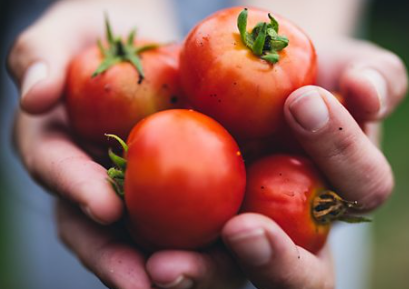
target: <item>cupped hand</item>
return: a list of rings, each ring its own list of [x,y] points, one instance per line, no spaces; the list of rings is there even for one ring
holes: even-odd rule
[[[105,284],[111,288],[147,289],[152,288],[190,289],[227,289],[244,288],[245,279],[249,278],[258,288],[334,288],[334,276],[331,255],[327,246],[316,255],[311,253],[300,247],[296,246],[280,227],[271,220],[261,215],[248,213],[237,216],[228,222],[224,228],[222,234],[223,239],[232,254],[227,253],[222,244],[216,244],[206,250],[200,251],[165,250],[148,255],[137,249],[129,240],[121,229],[115,226],[103,227],[89,220],[75,207],[61,200],[57,205],[57,220],[60,237],[71,250],[75,252],[84,265],[95,274]]]
[[[199,252],[187,251],[162,251],[149,256],[143,254],[130,244],[126,238],[119,238],[115,227],[103,227],[87,219],[76,208],[59,201],[57,219],[61,237],[69,247],[104,283],[114,288],[150,288],[152,283],[159,288],[239,288],[246,276],[260,289],[279,288],[333,288],[334,280],[329,252],[325,247],[318,255],[314,255],[296,246],[274,222],[259,215],[246,214],[235,217],[227,223],[222,233],[225,244],[236,260],[232,259],[225,251],[219,248]],[[406,73],[402,62],[394,55],[372,45],[345,41],[320,52],[320,85],[330,90],[340,90],[345,98],[352,115],[327,91],[320,87],[304,87],[294,92],[287,100],[285,110],[287,122],[301,144],[344,198],[358,201],[366,209],[373,209],[380,205],[393,190],[393,177],[390,167],[383,155],[362,131],[354,119],[376,121],[382,119],[396,107],[406,91]],[[102,29],[91,24],[87,29],[68,30],[73,21],[65,21],[59,6],[55,6],[46,16],[21,36],[12,50],[9,59],[9,68],[21,90],[22,95],[21,106],[27,112],[19,112],[16,118],[15,139],[19,153],[29,172],[46,187],[57,194],[67,198],[80,205],[86,214],[99,223],[108,224],[117,221],[122,214],[122,204],[106,180],[105,170],[77,145],[70,136],[64,112],[58,104],[64,84],[65,70],[70,58],[97,35],[102,34]],[[26,113],[48,113],[40,116],[31,116]],[[45,39],[54,39],[52,45]]]
[[[95,44],[97,39],[103,37],[104,25],[104,12],[109,10],[109,17],[116,33],[123,35],[136,25],[142,29],[138,36],[165,41],[175,40],[178,33],[172,17],[170,2],[161,0],[144,2],[128,0],[102,1],[60,1],[54,5],[32,25],[25,30],[15,41],[8,58],[8,70],[15,81],[21,95],[20,108],[16,113],[14,131],[14,140],[16,149],[28,172],[45,188],[66,202],[82,209],[83,213],[89,217],[81,220],[90,226],[81,228],[98,227],[96,223],[108,225],[118,221],[123,213],[123,203],[113,190],[107,179],[106,169],[100,164],[101,159],[95,159],[80,146],[71,135],[62,101],[67,67],[72,57],[88,45]],[[96,267],[91,267],[99,277],[99,268],[113,265],[103,256],[109,255],[104,246],[94,255],[81,256],[81,249],[87,250],[95,244],[87,243],[86,247],[71,246],[72,251],[82,259],[85,263],[95,261]],[[129,266],[110,268],[125,276],[130,269],[145,273],[144,263],[140,259]],[[92,230],[85,230],[80,234],[70,234],[76,230],[63,226],[71,231],[66,232],[69,237],[82,244],[94,236]],[[106,232],[107,236],[116,236],[116,231],[109,227],[105,228],[101,226],[99,230]],[[148,25],[151,21],[151,15],[158,16],[157,25]],[[114,255],[121,252],[121,247],[110,248]],[[124,254],[128,256],[142,256],[132,248],[132,254]],[[105,239],[98,240],[99,236],[92,241],[103,243]],[[110,279],[101,275],[102,280]]]
[[[293,133],[305,150],[321,170],[341,196],[348,200],[357,201],[364,210],[372,210],[382,204],[392,192],[394,184],[393,174],[389,164],[382,152],[378,149],[379,139],[379,123],[395,109],[406,93],[407,85],[407,75],[402,61],[395,55],[372,44],[355,40],[343,39],[327,43],[322,50],[318,49],[318,53],[321,58],[319,65],[319,75],[318,84],[322,87],[310,86],[301,88],[292,93],[286,101],[284,110],[287,122]],[[345,100],[346,109],[329,91],[339,91]]]
[[[395,109],[406,93],[407,85],[407,76],[403,63],[397,56],[370,43],[344,39],[328,44],[318,51],[321,60],[319,64],[319,86],[310,86],[301,88],[291,94],[286,102],[284,110],[289,127],[302,146],[341,196],[348,200],[357,201],[365,211],[374,209],[381,205],[392,192],[394,183],[392,171],[385,157],[377,146],[379,140],[378,123]],[[229,221],[223,229],[222,236],[225,244],[232,253],[247,278],[260,289],[287,288],[334,288],[334,274],[330,253],[326,246],[317,256],[295,245],[287,235],[272,221],[262,216],[254,214],[242,214]],[[225,277],[222,273],[202,275],[193,272],[204,272],[198,268],[223,268],[226,264],[215,258],[209,266],[208,258],[196,258],[197,253],[158,252],[149,259],[147,268],[153,281],[162,284],[175,284],[166,288],[214,288]],[[179,276],[190,278],[197,287],[184,287],[171,282],[183,279]],[[341,92],[350,111],[345,108],[329,90]],[[183,259],[187,263],[191,263],[190,267],[179,266],[179,271],[172,264],[184,264]],[[367,127],[364,132],[360,125]]]
[[[126,35],[133,27],[138,27],[138,37],[147,38],[164,42],[175,41],[179,34],[170,1],[162,0],[142,1],[124,0],[112,1],[108,0],[92,1],[77,1],[63,0],[52,5],[34,24],[30,26],[17,37],[8,57],[8,68],[20,91],[20,104],[22,109],[27,112],[33,114],[45,113],[57,105],[62,98],[68,64],[73,56],[89,45],[96,44],[97,39],[104,39],[104,14],[108,15],[114,31],[117,35]],[[155,25],[148,25],[153,22],[151,15],[155,15]]]
[[[21,94],[20,109],[16,115],[16,123],[14,136],[17,150],[29,173],[44,186],[51,191],[80,205],[84,212],[96,221],[106,224],[116,221],[122,215],[122,203],[109,186],[104,168],[90,157],[73,139],[70,134],[62,102],[64,90],[67,67],[73,56],[89,45],[95,45],[98,38],[102,39],[104,28],[104,12],[108,11],[115,32],[122,35],[136,25],[142,28],[139,36],[144,37],[151,35],[162,41],[169,41],[177,35],[177,30],[171,15],[168,1],[155,0],[145,3],[129,0],[112,1],[108,0],[99,1],[60,1],[52,6],[38,20],[19,35],[10,51],[8,59],[8,68]],[[161,25],[159,20],[157,26],[147,25],[149,16],[155,14],[167,25]],[[84,17],[77,17],[80,13]]]
[[[76,144],[69,131],[65,110],[59,105],[47,114],[34,116],[21,111],[17,111],[14,130],[15,145],[24,165],[31,176],[52,193],[69,200],[80,206],[84,212],[95,221],[102,224],[109,224],[119,219],[123,211],[123,205],[121,199],[116,195],[107,179],[106,169]]]

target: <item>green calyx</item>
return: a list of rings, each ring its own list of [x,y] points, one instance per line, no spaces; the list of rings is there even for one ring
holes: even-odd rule
[[[126,167],[127,163],[126,159],[116,154],[109,148],[108,154],[111,160],[115,166],[107,170],[108,177],[108,181],[112,184],[113,188],[117,194],[122,198],[124,197],[124,183]],[[115,135],[111,134],[104,134],[109,138],[113,138],[119,142],[125,154],[126,154],[128,150],[128,146],[126,144],[122,139]]]
[[[282,50],[289,45],[289,39],[285,36],[278,34],[279,24],[275,18],[269,13],[268,16],[270,20],[270,23],[262,22],[258,23],[252,30],[249,34],[247,31],[247,21],[248,11],[246,7],[239,15],[237,21],[238,28],[240,32],[241,38],[244,45],[251,50],[254,54],[267,61],[273,64],[278,62],[280,58],[278,52]]]
[[[371,220],[365,217],[352,214],[353,211],[362,208],[356,201],[349,201],[342,199],[339,195],[332,191],[327,190],[322,192],[313,199],[312,208],[312,215],[317,222],[321,224],[328,224],[334,221],[341,221],[349,223],[354,223],[371,222]]]
[[[104,72],[114,65],[121,62],[128,62],[132,64],[138,72],[139,76],[138,84],[142,82],[145,76],[144,75],[143,68],[141,63],[140,54],[145,51],[157,48],[160,45],[156,44],[150,44],[139,47],[134,46],[134,41],[136,33],[135,29],[131,31],[128,37],[126,43],[119,37],[114,36],[107,16],[105,16],[106,35],[108,46],[104,47],[101,41],[98,39],[98,46],[104,58],[104,59],[99,66],[92,75],[93,78]]]

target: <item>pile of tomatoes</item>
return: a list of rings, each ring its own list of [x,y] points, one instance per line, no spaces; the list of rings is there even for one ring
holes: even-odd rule
[[[345,206],[339,206],[343,201],[335,194],[327,190],[328,186],[312,163],[297,149],[298,155],[285,153],[276,149],[275,140],[284,138],[291,142],[295,140],[286,136],[283,106],[286,98],[294,89],[315,83],[317,66],[314,46],[308,37],[297,27],[285,19],[262,10],[234,7],[217,12],[196,25],[181,45],[163,45],[135,39],[132,32],[126,40],[115,37],[107,22],[107,41],[81,53],[71,63],[67,80],[66,105],[73,131],[82,139],[106,147],[106,133],[114,134],[124,148],[122,157],[110,151],[110,155],[116,166],[109,170],[109,178],[119,195],[123,196],[127,210],[126,218],[131,236],[139,245],[152,250],[163,248],[194,249],[209,245],[217,239],[224,224],[239,212],[258,212],[271,217],[288,233],[295,243],[313,252],[317,252],[325,242],[332,220],[343,213]],[[287,147],[298,147],[292,143]],[[120,138],[127,139],[126,145]]]

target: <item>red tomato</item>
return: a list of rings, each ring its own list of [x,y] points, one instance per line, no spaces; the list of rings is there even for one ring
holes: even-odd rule
[[[141,74],[129,60],[115,63],[102,73],[94,77],[91,76],[106,59],[99,47],[94,46],[84,51],[74,58],[69,68],[65,93],[68,113],[73,130],[83,139],[97,143],[106,143],[105,133],[115,134],[125,139],[134,125],[143,118],[155,112],[162,110],[181,107],[180,97],[181,93],[178,77],[178,66],[179,46],[169,45],[140,52],[140,59],[144,74],[144,80],[139,82]],[[141,41],[135,44],[133,48],[145,44],[147,42]]]
[[[127,164],[125,176],[125,201],[131,234],[137,243],[152,249],[164,248],[191,249],[205,246],[216,239],[224,224],[237,213],[241,205],[245,189],[245,167],[237,144],[228,132],[214,120],[200,113],[190,110],[167,110],[155,114],[139,122],[132,131],[128,140]]]
[[[307,36],[297,27],[287,20],[279,16],[274,16],[279,24],[279,34],[288,37],[289,45],[276,53],[279,58],[278,62],[273,64],[254,54],[242,41],[237,25],[237,17],[244,8],[236,7],[220,11],[201,22],[189,33],[182,48],[180,60],[180,71],[182,84],[188,100],[194,108],[214,118],[224,126],[235,136],[241,139],[262,138],[272,135],[283,124],[283,105],[286,98],[291,92],[300,87],[314,83],[316,76],[316,55],[313,45]],[[253,27],[260,22],[270,22],[267,11],[251,8],[248,12],[248,27]]]
[[[296,244],[314,253],[318,252],[323,247],[330,229],[330,222],[320,222],[314,218],[313,212],[314,200],[318,196],[323,192],[327,191],[326,185],[311,162],[305,158],[286,155],[273,155],[263,158],[256,162],[248,169],[247,176],[247,186],[245,198],[242,209],[245,212],[253,212],[262,214],[267,216],[274,220],[291,238]]]

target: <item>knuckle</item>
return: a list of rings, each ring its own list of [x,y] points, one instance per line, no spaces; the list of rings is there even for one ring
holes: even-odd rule
[[[56,2],[55,2],[51,5],[50,6],[48,10],[48,13],[56,13],[60,11],[63,11],[70,8],[70,7],[77,6],[77,3],[73,3],[70,1],[58,1]]]
[[[12,53],[16,55],[20,55],[22,53],[26,52],[29,48],[31,46],[32,38],[31,33],[32,35],[31,30],[27,30],[23,32],[16,38],[16,39],[12,49]]]
[[[397,97],[401,98],[405,95],[408,88],[408,84],[407,73],[403,60],[395,54],[389,51],[384,51],[380,57],[380,59],[391,71],[392,75],[396,76],[395,80],[394,85],[390,87],[391,93]]]
[[[9,52],[7,59],[7,68],[9,72],[14,78],[18,78],[18,76],[22,76],[25,70],[27,61],[30,57],[31,53],[34,49],[34,45],[32,33],[30,29],[21,33],[15,40]]]
[[[404,72],[405,70],[404,64],[401,58],[394,53],[389,51],[384,51],[382,55],[380,56],[384,63],[386,63],[390,66],[395,70],[400,72]]]
[[[34,151],[31,153],[25,153],[22,157],[22,161],[29,175],[35,182],[41,186],[46,190],[50,192],[50,188],[45,178],[44,177],[44,169],[41,165],[40,166],[41,162],[37,153],[39,151]]]
[[[77,174],[73,175],[68,179],[67,174],[71,172],[73,167],[81,167],[81,165],[84,161],[84,158],[81,156],[67,156],[63,158],[52,163],[51,169],[51,173],[55,179],[55,186],[52,187],[59,195],[70,200],[78,202],[80,197],[79,195],[80,189],[87,181],[81,174]]]
[[[350,158],[355,154],[357,153],[358,143],[358,139],[355,135],[351,134],[352,135],[345,136],[341,138],[337,138],[333,140],[332,144],[329,149],[325,154],[325,158],[326,158],[330,161],[328,162],[336,161],[340,158]]]
[[[96,272],[99,277],[106,282],[115,283],[116,279],[111,268],[116,267],[124,261],[122,260],[129,258],[129,255],[132,254],[128,249],[114,242],[114,240],[109,239],[99,245],[93,253],[92,256],[85,254],[80,259],[83,264],[89,268],[93,268]]]
[[[367,189],[367,193],[362,201],[365,210],[372,210],[378,207],[384,203],[392,193],[394,189],[395,184],[393,175],[391,170],[388,165],[388,169],[379,170],[379,168],[377,173],[373,172],[373,180],[370,184]]]

